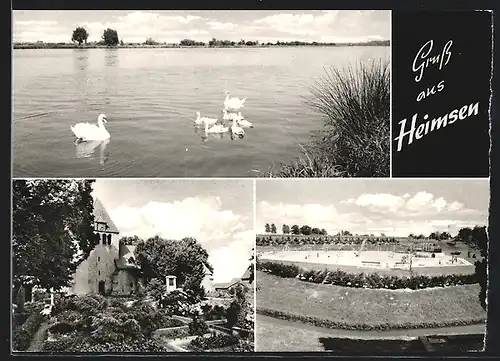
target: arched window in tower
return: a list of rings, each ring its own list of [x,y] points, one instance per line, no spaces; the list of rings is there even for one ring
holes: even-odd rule
[[[113,235],[109,234],[107,236],[107,244],[110,245],[111,245],[111,240],[112,236]]]
[[[106,235],[104,234],[102,234],[102,244],[105,245],[106,245]]]

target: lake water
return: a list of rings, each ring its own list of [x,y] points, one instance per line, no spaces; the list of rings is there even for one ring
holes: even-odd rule
[[[273,165],[288,161],[301,154],[298,143],[308,143],[313,132],[322,129],[323,121],[304,101],[314,80],[324,72],[323,67],[340,66],[373,58],[389,58],[389,47],[298,47],[292,48],[216,49],[79,49],[13,50],[13,143],[14,177],[258,177]],[[220,117],[226,89],[234,96],[247,99],[242,114],[255,125],[241,138],[232,139],[229,135],[207,137],[193,126],[196,110],[204,116]],[[106,113],[111,140],[104,143],[96,142],[77,144],[69,127],[79,122],[95,122],[100,113]]]

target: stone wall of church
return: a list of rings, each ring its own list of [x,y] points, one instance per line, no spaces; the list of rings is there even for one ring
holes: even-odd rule
[[[115,265],[114,261],[118,256],[118,249],[113,244],[107,245],[99,244],[91,252],[89,256],[77,269],[74,276],[73,293],[78,294],[99,293],[99,282],[104,282],[104,287],[105,293],[111,293],[113,286],[113,274],[115,270]]]
[[[133,274],[125,270],[120,270],[117,275],[114,276],[113,283],[113,294],[131,294],[132,291],[136,292],[137,281],[133,275]]]

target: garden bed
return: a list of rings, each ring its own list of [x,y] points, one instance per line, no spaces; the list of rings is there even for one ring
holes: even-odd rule
[[[380,275],[377,273],[366,273],[360,272],[354,273],[350,273],[337,269],[332,270],[327,268],[314,268],[304,269],[292,262],[285,263],[282,261],[269,261],[265,260],[257,262],[257,269],[270,274],[286,278],[296,277],[303,281],[308,282],[329,284],[346,287],[380,289],[378,288],[393,289],[420,289],[432,287],[443,287],[477,283],[477,277],[473,274],[465,274],[433,276],[416,275],[409,277],[401,277],[386,275]]]
[[[190,342],[186,349],[196,352],[253,352],[254,348],[253,344],[243,340],[239,337],[216,331],[212,331],[211,333],[203,336],[199,336]]]
[[[50,352],[158,352],[169,351],[152,336],[154,331],[161,328],[169,328],[183,326],[183,322],[172,318],[162,310],[155,309],[147,303],[139,302],[128,308],[120,300],[93,295],[92,296],[63,298],[57,301],[53,311],[53,315],[56,321],[49,329],[48,338],[43,345],[43,351]]]
[[[468,285],[408,292],[397,292],[389,290],[375,290],[343,287],[305,282],[292,278],[283,278],[267,274],[263,272],[257,272],[257,313],[279,318],[304,322],[323,327],[358,330],[380,330],[441,327],[465,325],[478,323],[486,321],[486,313],[479,303],[479,285]]]

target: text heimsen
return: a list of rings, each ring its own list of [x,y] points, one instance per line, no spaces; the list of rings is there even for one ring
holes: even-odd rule
[[[479,112],[479,103],[472,104],[468,105],[464,105],[459,109],[455,109],[448,113],[440,117],[428,121],[429,116],[428,114],[424,115],[422,119],[426,122],[415,126],[419,115],[415,113],[412,118],[410,129],[406,130],[407,119],[406,118],[400,121],[400,129],[399,136],[393,139],[398,142],[397,152],[401,151],[404,139],[408,136],[408,140],[407,144],[409,145],[413,143],[414,139],[418,140],[429,133],[452,124],[456,121],[465,119],[469,117],[477,115]]]

